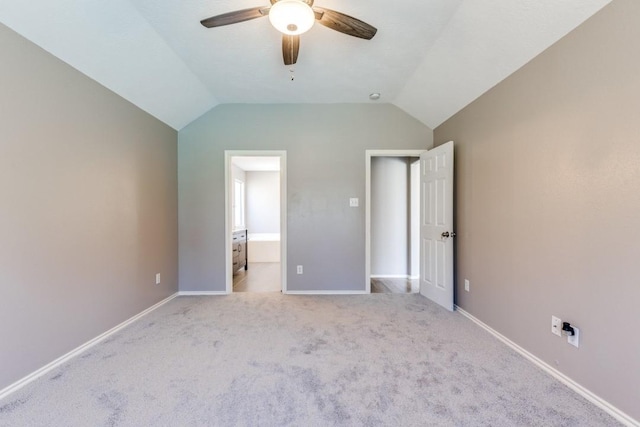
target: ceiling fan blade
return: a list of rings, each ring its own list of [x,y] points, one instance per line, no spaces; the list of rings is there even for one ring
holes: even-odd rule
[[[237,23],[262,17],[268,15],[269,8],[261,7],[256,7],[254,8],[244,9],[223,14],[204,19],[200,21],[202,25],[208,28],[223,26]]]
[[[284,65],[292,65],[296,63],[299,51],[300,39],[298,35],[291,35],[283,34],[282,42]]]
[[[317,17],[320,12],[321,17],[317,19],[317,22],[336,31],[349,35],[369,40],[369,39],[373,38],[377,31],[376,28],[364,22],[343,13],[323,8],[314,8]]]

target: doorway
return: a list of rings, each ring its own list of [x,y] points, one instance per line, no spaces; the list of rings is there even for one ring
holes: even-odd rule
[[[417,293],[419,289],[420,268],[419,253],[420,231],[419,227],[420,199],[420,168],[419,157],[415,156],[393,155],[385,150],[384,155],[371,156],[369,163],[370,168],[369,173],[368,209],[370,288],[370,293]]]
[[[366,150],[365,180],[366,188],[365,235],[365,290],[371,293],[371,238],[372,182],[371,175],[372,157],[419,157],[419,227],[420,231],[419,236],[419,292],[451,312],[454,308],[453,266],[454,262],[453,238],[456,234],[453,229],[453,200],[454,142],[450,141],[429,150]]]
[[[286,151],[225,151],[226,249],[226,293],[239,292],[268,292],[279,291],[286,292]]]

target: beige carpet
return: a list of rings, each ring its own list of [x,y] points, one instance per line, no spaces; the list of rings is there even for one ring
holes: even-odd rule
[[[602,426],[617,425],[613,419],[547,375],[460,315],[444,311],[417,294],[385,294],[354,296],[292,296],[275,293],[240,293],[219,297],[179,297],[52,372],[0,402],[0,426],[477,426]]]

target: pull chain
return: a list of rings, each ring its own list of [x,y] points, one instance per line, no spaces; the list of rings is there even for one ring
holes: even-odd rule
[[[294,81],[295,77],[294,70],[294,68],[290,68],[289,70],[290,74],[290,80],[293,81]]]

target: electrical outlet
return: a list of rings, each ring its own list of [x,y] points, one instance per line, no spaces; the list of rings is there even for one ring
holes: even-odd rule
[[[161,274],[159,273],[157,273],[155,278],[156,284],[157,285],[161,283]]]
[[[466,292],[469,292],[470,290],[470,281],[467,279],[465,279],[464,282],[464,288]]]
[[[574,331],[574,335],[568,335],[567,338],[567,342],[577,348],[579,348],[579,334],[580,332],[578,327],[572,326]]]
[[[303,267],[302,265],[298,265],[297,268],[297,274],[301,275],[302,273],[303,275]]]
[[[561,319],[557,317],[552,315],[551,328],[551,332],[557,336],[561,336],[562,334],[562,323]]]

